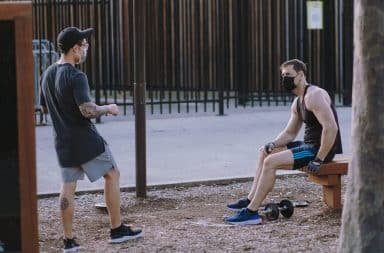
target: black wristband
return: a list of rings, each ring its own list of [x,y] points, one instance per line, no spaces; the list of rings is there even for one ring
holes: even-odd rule
[[[271,142],[267,143],[264,147],[264,148],[268,155],[269,154],[272,152],[272,151],[276,146],[274,142]]]
[[[324,161],[317,157],[314,159],[314,162],[321,164],[320,165],[324,163]]]

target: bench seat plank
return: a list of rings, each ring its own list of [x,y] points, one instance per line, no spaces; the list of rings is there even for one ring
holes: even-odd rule
[[[321,166],[319,172],[315,175],[328,175],[332,174],[336,175],[346,175],[348,171],[348,164],[349,160],[348,156],[344,155],[336,155],[333,161],[328,163],[326,163]],[[302,171],[310,173],[307,168],[308,167],[305,167],[301,169]]]

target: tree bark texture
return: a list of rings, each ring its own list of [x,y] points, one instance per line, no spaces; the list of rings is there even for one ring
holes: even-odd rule
[[[384,0],[354,0],[354,69],[352,103],[352,157],[349,169],[347,192],[343,211],[342,226],[338,252],[384,252]]]

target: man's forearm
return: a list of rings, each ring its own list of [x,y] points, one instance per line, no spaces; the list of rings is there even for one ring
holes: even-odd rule
[[[296,137],[294,136],[293,136],[284,131],[280,133],[273,141],[276,147],[282,147],[286,145],[290,142]]]
[[[333,146],[337,135],[337,129],[329,128],[323,128],[322,132],[321,143],[317,156],[319,159],[324,160]]]
[[[92,102],[88,102],[80,105],[79,108],[83,116],[87,118],[98,118],[103,115],[106,115],[108,112],[108,106],[104,105],[105,106],[99,106]]]

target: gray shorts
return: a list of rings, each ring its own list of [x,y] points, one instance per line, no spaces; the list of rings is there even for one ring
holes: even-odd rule
[[[62,178],[63,182],[67,183],[71,182],[75,182],[78,180],[84,180],[84,174],[86,174],[89,180],[93,182],[104,176],[109,170],[117,168],[116,163],[110,150],[108,146],[109,145],[105,145],[105,152],[101,154],[95,158],[85,163],[78,167],[65,167],[61,169]]]

